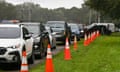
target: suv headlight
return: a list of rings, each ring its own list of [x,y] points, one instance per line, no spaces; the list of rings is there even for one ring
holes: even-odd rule
[[[13,48],[13,49],[21,47],[20,46],[20,44],[16,44],[18,45],[10,46],[7,48]]]
[[[36,37],[38,38],[34,38],[34,42],[37,43],[40,41],[40,37]]]
[[[85,31],[81,30],[81,34],[82,33]]]

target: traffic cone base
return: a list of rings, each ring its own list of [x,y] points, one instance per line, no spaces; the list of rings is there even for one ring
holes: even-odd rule
[[[54,72],[53,66],[52,59],[47,59],[46,62],[46,72]]]
[[[22,70],[19,72],[28,72],[28,69],[27,64],[26,66],[22,66]]]
[[[88,46],[88,44],[87,40],[85,41],[84,42],[84,46]]]
[[[65,55],[65,58],[64,56],[65,60],[70,60],[71,59],[70,50],[69,49],[65,49],[65,53],[64,51]]]
[[[77,44],[74,45],[74,50],[77,50]]]
[[[22,72],[29,72],[27,71],[19,71]]]

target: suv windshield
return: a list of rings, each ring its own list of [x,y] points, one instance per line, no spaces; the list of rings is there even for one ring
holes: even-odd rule
[[[64,25],[66,24],[58,23],[50,23],[46,25],[52,28],[64,28]]]
[[[82,29],[83,29],[83,25],[79,24],[79,28]]]
[[[20,28],[12,27],[0,27],[0,38],[16,38],[20,37],[20,32],[21,32]]]
[[[79,30],[79,27],[76,25],[70,25],[72,31],[73,30]]]
[[[35,24],[31,25],[33,24],[27,24],[29,25],[24,25],[28,30],[30,33],[33,33],[33,35],[39,35],[40,33],[40,26]]]

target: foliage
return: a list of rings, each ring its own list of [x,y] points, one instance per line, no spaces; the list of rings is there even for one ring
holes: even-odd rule
[[[120,12],[119,14],[120,10],[120,0],[88,0],[86,1],[86,5],[87,5],[91,8],[101,13],[103,13],[109,15],[111,18],[116,19],[120,19]]]
[[[88,7],[84,6],[82,8],[78,8],[74,7],[70,9],[61,8],[53,9],[43,8],[39,5],[37,4],[35,4],[28,2],[22,4],[16,5],[16,6],[5,2],[5,1],[1,2],[0,3],[0,20],[9,19],[17,19],[23,21],[33,21],[42,22],[40,21],[45,22],[51,20],[63,20],[69,22],[77,23],[88,24],[90,19],[92,24],[92,22],[97,22],[97,13],[93,10],[92,9],[91,19],[90,16],[90,9]],[[106,17],[103,17],[103,21],[104,19]]]
[[[15,6],[14,6],[11,4],[4,2],[0,2],[0,20],[5,19],[15,19],[16,17],[16,13]]]

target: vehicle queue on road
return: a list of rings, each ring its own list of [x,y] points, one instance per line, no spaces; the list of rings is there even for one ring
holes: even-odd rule
[[[76,30],[75,29],[70,27],[67,22],[63,21],[49,21],[45,24],[42,24],[38,22],[24,22],[10,23],[8,22],[4,23],[0,23],[0,54],[0,63],[16,63],[18,66],[19,69],[21,63],[22,57],[22,51],[25,50],[26,50],[27,55],[28,63],[33,64],[34,64],[35,57],[42,58],[46,56],[47,50],[47,45],[50,44],[52,49],[56,49],[56,41],[60,41],[64,43],[65,45],[65,40],[67,36],[70,44],[71,44],[72,39],[73,38],[71,37],[76,35],[75,31],[76,33],[77,31],[78,39],[79,41],[80,37],[80,31],[79,26]],[[77,24],[73,24],[76,25],[77,27]],[[72,31],[74,31],[74,32],[73,34]]]

